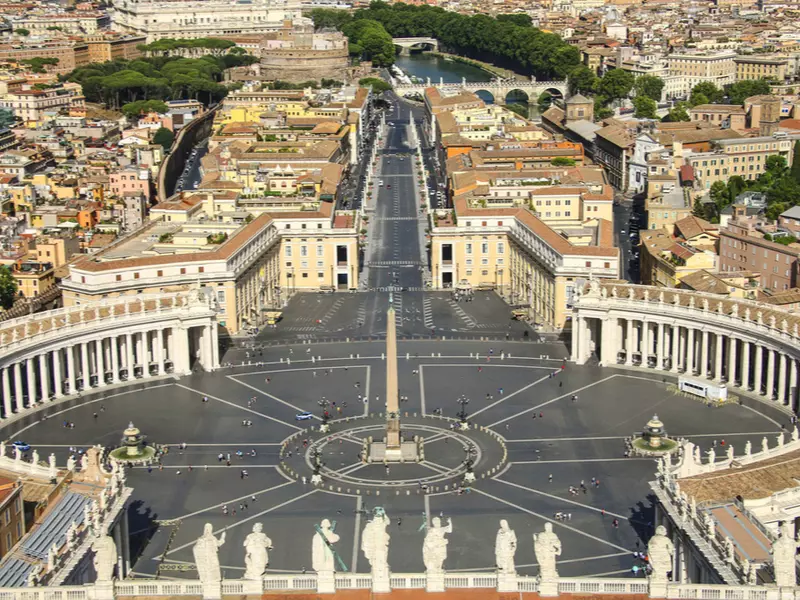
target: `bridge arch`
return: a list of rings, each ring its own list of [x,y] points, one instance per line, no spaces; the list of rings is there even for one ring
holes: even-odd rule
[[[489,104],[496,104],[496,99],[495,92],[491,91],[487,88],[484,88],[472,91],[485,102]]]
[[[542,91],[549,93],[554,99],[562,99],[564,98],[564,94],[559,88],[553,87],[549,87]]]
[[[513,103],[521,103],[523,102],[527,104],[531,102],[531,97],[529,93],[518,87],[507,90],[504,96],[504,100],[506,104]]]

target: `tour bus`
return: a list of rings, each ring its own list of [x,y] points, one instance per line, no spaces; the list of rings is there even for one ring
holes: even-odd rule
[[[724,384],[717,384],[713,382],[683,377],[679,377],[678,386],[681,391],[705,398],[711,400],[722,402],[727,399],[727,386]]]

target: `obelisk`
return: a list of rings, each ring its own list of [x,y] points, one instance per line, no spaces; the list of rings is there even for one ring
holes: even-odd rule
[[[386,454],[389,457],[401,453],[400,426],[400,420],[398,396],[396,323],[392,297],[390,293],[389,306],[387,313],[386,362]]]

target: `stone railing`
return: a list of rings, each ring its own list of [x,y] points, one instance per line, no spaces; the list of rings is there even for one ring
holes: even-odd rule
[[[195,291],[166,294],[142,295],[107,299],[76,306],[65,307],[3,322],[0,326],[0,343],[3,355],[28,344],[45,340],[49,337],[68,333],[72,335],[82,329],[95,329],[100,321],[105,323],[123,319],[166,313],[179,309],[186,309],[200,307],[213,310],[210,298]]]
[[[781,589],[773,586],[757,586],[698,584],[671,584],[667,585],[666,598],[677,600],[800,600],[800,588]],[[647,579],[591,578],[561,578],[558,583],[558,594],[607,595],[643,595],[649,593],[649,583]],[[115,582],[113,594],[117,597],[156,597],[203,596],[203,584],[196,580],[129,580]],[[225,580],[221,583],[222,595],[256,594],[255,589],[262,588],[264,593],[313,591],[316,587],[316,574],[297,575],[265,576],[262,586],[259,581]],[[17,588],[0,588],[0,600],[100,600],[93,585],[81,586]],[[452,573],[444,577],[447,589],[493,589],[498,578],[494,573]],[[337,590],[356,589],[368,589],[372,581],[371,574],[336,574]],[[425,573],[411,574],[391,574],[392,589],[424,589],[426,580]],[[519,592],[538,592],[537,577],[518,577]]]
[[[55,454],[50,454],[48,458],[48,466],[41,464],[36,450],[33,451],[31,460],[27,461],[23,460],[23,453],[19,448],[13,447],[14,458],[12,458],[6,455],[6,444],[0,441],[0,469],[6,470],[22,476],[25,475],[50,480],[57,478],[58,470],[55,463]]]

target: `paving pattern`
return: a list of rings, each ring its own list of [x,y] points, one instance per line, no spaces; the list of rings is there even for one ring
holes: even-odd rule
[[[565,548],[558,568],[563,575],[621,575],[630,571],[633,550],[649,536],[652,510],[647,484],[656,470],[652,460],[623,458],[623,438],[640,428],[656,411],[672,434],[686,436],[707,449],[717,439],[740,448],[748,440],[775,433],[787,419],[774,407],[758,404],[713,409],[668,391],[661,374],[564,364],[565,347],[541,342],[401,341],[398,346],[401,411],[409,413],[408,431],[420,422],[440,429],[425,432],[427,466],[360,465],[357,427],[380,424],[386,376],[382,342],[312,343],[267,347],[251,354],[250,365],[176,379],[167,378],[134,388],[111,388],[75,402],[47,406],[48,420],[35,415],[6,427],[5,439],[23,439],[64,465],[70,446],[115,445],[131,419],[153,442],[171,446],[161,469],[133,468],[128,480],[135,489],[130,514],[135,549],[140,554],[133,571],[150,577],[163,565],[162,577],[191,577],[191,546],[207,521],[228,534],[220,556],[227,577],[239,577],[243,569],[243,540],[255,522],[262,522],[275,547],[269,568],[276,572],[298,572],[310,568],[313,525],[326,517],[337,521],[340,554],[350,570],[363,573],[368,566],[359,550],[360,534],[370,510],[382,505],[392,519],[389,561],[396,573],[422,571],[422,528],[427,519],[441,514],[454,520],[446,567],[453,571],[492,570],[493,542],[499,520],[506,518],[520,538],[517,562],[521,573],[536,574],[531,535],[552,520]],[[455,418],[460,395],[467,396],[471,422],[499,434],[508,452],[507,462],[495,475],[479,479],[469,493],[458,494],[442,487],[463,464],[465,442],[433,413]],[[319,425],[320,400],[337,403],[331,432],[322,448],[328,473],[325,490],[291,479],[280,467],[282,442],[297,433],[285,462],[299,472],[309,467],[309,449],[321,435],[307,428]],[[488,445],[480,445],[475,471],[487,470],[498,457]],[[337,312],[351,303],[348,297],[324,297],[320,319],[341,299]],[[436,488],[425,494],[417,483],[427,477]],[[302,410],[316,414],[313,421],[294,420]],[[587,491],[572,496],[568,487],[586,483]],[[64,419],[75,423],[74,430],[62,427]],[[553,519],[558,512],[568,515],[566,521]],[[220,459],[231,453],[231,465]]]

